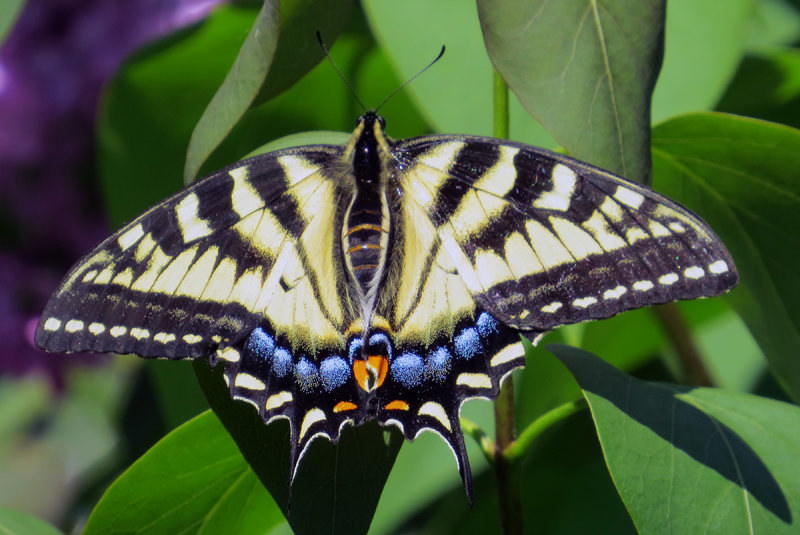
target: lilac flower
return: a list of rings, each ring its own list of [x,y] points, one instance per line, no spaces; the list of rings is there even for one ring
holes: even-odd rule
[[[222,0],[29,0],[0,50],[0,338],[0,373],[45,372],[58,386],[64,365],[75,360],[45,354],[33,346],[32,333],[46,300],[70,265],[108,233],[96,191],[91,187],[95,113],[102,86],[129,53],[146,42],[201,18]]]

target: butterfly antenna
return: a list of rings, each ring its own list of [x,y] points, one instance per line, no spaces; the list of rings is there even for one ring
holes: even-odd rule
[[[327,47],[322,39],[320,31],[317,29],[316,34],[319,43],[326,57],[337,73],[344,82],[357,102],[362,108],[362,110],[366,112],[366,108],[358,96],[354,88],[346,76],[341,71],[330,55]]]
[[[408,85],[414,80],[431,67],[437,62],[441,59],[445,52],[445,46],[443,45],[438,55],[431,62],[402,84],[396,89],[387,96],[375,109],[376,112],[391,98],[397,93]]]

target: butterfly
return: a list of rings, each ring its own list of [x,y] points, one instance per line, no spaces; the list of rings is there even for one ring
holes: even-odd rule
[[[35,334],[36,343],[44,350],[112,352],[171,359],[205,359],[224,368],[224,377],[233,398],[252,404],[266,423],[284,417],[291,423],[291,477],[311,442],[321,436],[336,442],[344,425],[373,421],[398,427],[409,441],[426,429],[438,433],[453,451],[466,492],[471,496],[471,475],[458,415],[463,401],[477,397],[495,399],[504,378],[525,363],[521,334],[535,342],[545,333],[561,325],[606,318],[626,310],[669,301],[721,295],[739,280],[732,258],[719,238],[697,215],[652,190],[572,158],[524,144],[478,136],[432,135],[401,140],[387,138],[384,119],[372,110],[361,116],[347,145],[314,145],[280,150],[240,161],[192,184],[153,207],[112,235],[74,266],[46,306]]]

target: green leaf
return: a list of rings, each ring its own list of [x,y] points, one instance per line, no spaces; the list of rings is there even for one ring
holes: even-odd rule
[[[278,41],[279,23],[279,8],[277,0],[265,0],[256,18],[250,31],[225,79],[196,125],[189,144],[184,172],[184,184],[191,182],[208,156],[242,116],[256,97],[269,71]]]
[[[744,58],[735,77],[717,107],[719,111],[734,113],[769,120],[796,127],[800,126],[800,50],[787,48],[762,50]]]
[[[686,205],[701,215],[721,237],[731,252],[739,270],[741,282],[726,298],[750,329],[780,382],[795,399],[800,399],[800,360],[796,358],[800,340],[800,268],[800,236],[796,233],[800,225],[800,181],[796,172],[800,165],[800,131],[788,127],[751,119],[714,113],[699,113],[680,117],[659,126],[654,130],[653,149],[656,186],[658,190]]]
[[[296,534],[315,533],[366,533],[377,505],[384,485],[403,441],[401,433],[393,428],[383,429],[374,421],[359,427],[345,426],[337,446],[324,439],[314,440],[304,455],[293,481],[290,498],[289,487],[289,426],[284,418],[266,426],[251,405],[232,399],[220,373],[221,369],[211,370],[205,362],[195,361],[194,368],[210,404],[238,445],[244,457],[286,515],[293,530]]]
[[[662,59],[665,6],[665,0],[616,0],[604,2],[555,2],[520,0],[480,0],[478,6],[486,45],[493,63],[527,110],[541,122],[570,155],[647,184],[650,176],[650,100]]]
[[[437,55],[443,44],[447,50],[440,61],[405,88],[435,131],[489,136],[493,133],[492,108],[493,71],[481,35],[480,25],[474,3],[455,0],[432,2],[425,0],[408,0],[401,2],[388,2],[381,0],[364,0],[363,5],[371,27],[382,49],[389,57],[399,74],[400,81],[408,80]],[[558,146],[550,135],[525,111],[516,99],[511,100],[511,139],[553,148]],[[394,98],[386,104],[387,116],[394,103]],[[409,38],[408,28],[414,28],[414,38]]]
[[[13,509],[0,507],[0,532],[4,535],[62,535],[63,533],[43,520],[31,515]]]
[[[251,105],[262,103],[283,92],[311,70],[324,55],[314,35],[317,30],[330,44],[339,35],[349,18],[353,0],[297,0],[281,2],[278,15],[278,1],[266,1],[225,80],[209,104],[194,130],[188,151],[184,175],[185,183],[191,182],[211,153],[231,131]]]
[[[96,533],[176,533],[203,532],[214,533],[213,527],[225,526],[224,533],[254,533],[248,528],[257,524],[264,533],[284,521],[276,504],[260,485],[253,485],[249,477],[250,469],[232,440],[213,413],[207,411],[173,431],[160,441],[121,475],[107,490],[91,514],[84,533],[88,535]],[[245,509],[242,505],[247,503],[259,506]]]
[[[640,533],[695,533],[712,531],[718,533],[791,533],[800,511],[800,465],[796,462],[800,451],[800,407],[750,395],[705,388],[692,390],[672,385],[638,381],[587,352],[566,346],[547,346],[571,371],[579,383],[590,406],[609,471]]]
[[[25,0],[6,0],[0,8],[0,44],[2,44],[18,17],[22,9]]]
[[[226,4],[217,9],[202,23],[143,49],[126,62],[106,87],[99,111],[97,136],[98,142],[99,168],[107,210],[115,227],[132,218],[180,187],[186,147],[192,131],[204,108],[223,78],[255,17],[256,10]]]
[[[675,0],[667,2],[666,32],[666,45],[663,65],[653,96],[653,121],[658,122],[680,113],[712,109],[728,86],[744,53],[747,31],[755,19],[753,9],[754,0],[728,0],[723,4],[716,0],[700,0],[682,1]]]

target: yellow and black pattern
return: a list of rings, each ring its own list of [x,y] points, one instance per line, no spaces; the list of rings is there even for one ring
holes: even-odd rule
[[[729,253],[707,225],[688,210],[648,189],[578,161],[542,149],[489,138],[462,136],[428,136],[395,142],[385,136],[383,119],[368,111],[347,146],[309,146],[275,152],[238,162],[178,192],[118,231],[74,267],[46,307],[36,333],[36,343],[45,350],[115,352],[174,359],[209,358],[212,364],[222,363],[232,396],[252,404],[266,422],[285,417],[291,424],[293,474],[309,443],[320,435],[337,442],[342,426],[372,420],[399,427],[410,441],[425,429],[441,434],[454,453],[468,494],[471,478],[458,417],[462,401],[475,397],[495,398],[505,376],[525,363],[520,332],[536,341],[541,334],[560,325],[601,318],[646,305],[720,294],[736,284],[737,274]]]

